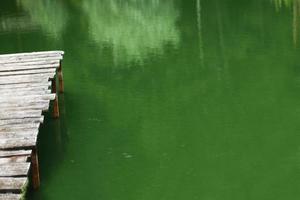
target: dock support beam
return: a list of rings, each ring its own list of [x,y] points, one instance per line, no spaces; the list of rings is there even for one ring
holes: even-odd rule
[[[54,118],[58,118],[59,116],[59,105],[57,92],[56,79],[56,75],[52,80],[52,92],[56,94],[53,104],[53,116]]]
[[[35,146],[32,151],[31,161],[32,167],[32,179],[33,187],[36,191],[40,186],[40,183],[39,168],[38,156],[37,149]]]
[[[64,84],[63,79],[62,64],[60,60],[60,64],[57,72],[59,81],[59,91],[60,93],[64,93]]]

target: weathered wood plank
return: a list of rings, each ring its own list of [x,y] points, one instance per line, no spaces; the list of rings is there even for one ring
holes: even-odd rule
[[[34,118],[41,117],[42,113],[42,111],[40,110],[26,110],[20,111],[16,110],[12,110],[12,111],[5,112],[1,112],[0,115],[0,120],[13,119],[19,119],[30,118]]]
[[[44,82],[44,83],[48,82],[49,77],[39,77],[41,78],[31,79],[32,78],[24,79],[12,79],[0,80],[0,85],[6,85],[19,84],[34,83],[39,83]]]
[[[27,123],[23,122],[25,123],[15,124],[11,124],[1,125],[0,127],[0,131],[8,131],[25,130],[39,128],[40,124],[39,122],[31,123]]]
[[[25,58],[25,60],[32,59],[46,59],[56,57],[63,57],[63,54],[59,53],[52,53],[50,54],[46,54],[34,55],[30,55],[30,54],[14,56],[15,55],[9,56],[12,54],[4,54],[0,55],[0,60],[7,61],[9,60],[22,62]]]
[[[32,118],[18,119],[14,119],[0,120],[0,128],[4,126],[9,126],[7,125],[13,126],[15,124],[30,124],[43,123],[44,117],[45,116],[41,116],[41,117]]]
[[[23,111],[34,110],[39,110],[43,111],[43,112],[48,110],[49,109],[49,105],[47,104],[37,104],[35,105],[24,106],[22,105],[18,107],[14,106],[12,106],[8,105],[4,107],[0,107],[0,108],[2,112],[17,111],[21,111],[25,110]]]
[[[37,69],[52,68],[57,68],[60,64],[60,62],[58,61],[52,61],[50,62],[43,62],[19,63],[18,63],[0,64],[0,72],[15,71],[21,71],[33,69]]]
[[[29,69],[17,71],[3,71],[1,72],[0,70],[0,76],[4,76],[21,75],[37,74],[54,73],[56,72],[56,68],[44,68],[42,69]]]
[[[32,150],[19,150],[17,151],[0,151],[0,158],[15,156],[30,156],[32,152]]]
[[[9,97],[5,97],[3,99],[1,95],[0,97],[0,103],[9,102],[22,101],[26,101],[37,102],[43,100],[54,100],[56,96],[56,94],[45,94],[43,95],[37,95],[23,96],[25,97],[19,96],[12,96],[8,98]]]
[[[32,135],[36,136],[37,135],[39,130],[37,129],[39,128],[23,128],[25,129],[9,130],[0,130],[0,139],[1,137],[5,139],[5,135],[7,138],[12,137],[14,138],[17,137],[17,135],[20,135],[20,137],[27,136],[25,137]]]
[[[24,101],[17,102],[19,101],[15,100],[12,102],[8,102],[10,101],[5,102],[1,102],[0,106],[0,110],[3,109],[3,110],[6,109],[14,108],[21,107],[19,108],[23,107],[25,108],[41,106],[42,107],[46,109],[42,111],[48,110],[49,106],[49,104],[50,100],[39,100],[32,102],[27,102],[23,104],[21,103]]]
[[[36,52],[0,55],[0,194],[0,199],[11,200],[20,199],[22,195],[10,194],[1,194],[10,192],[15,193],[23,192],[23,189],[27,183],[27,177],[31,164],[27,162],[29,157],[36,158],[37,154],[24,149],[35,149],[40,125],[43,121],[42,110],[48,110],[51,100],[57,99],[55,94],[51,94],[50,86],[57,71],[60,80],[62,80],[60,64],[64,54],[64,51],[46,51],[44,52]],[[37,165],[36,163],[33,174],[35,177],[38,176]]]
[[[55,68],[55,69],[59,67],[59,64],[47,64],[45,65],[36,65],[20,66],[14,66],[2,68],[0,68],[0,72],[13,71],[27,70],[32,69],[30,70],[37,69],[51,68]]]
[[[5,62],[9,61],[16,62],[22,62],[28,60],[33,60],[31,59],[35,60],[39,59],[41,60],[45,59],[44,60],[55,58],[59,58],[56,60],[61,60],[63,56],[63,54],[58,54],[54,53],[54,54],[35,55],[12,56],[3,57],[3,55],[0,55],[0,61],[4,61]]]
[[[30,56],[26,56],[18,58],[13,57],[9,58],[0,58],[0,64],[13,63],[26,63],[31,62],[48,61],[59,61],[63,59],[63,56],[59,54],[55,54],[53,55],[41,57]]]
[[[20,75],[13,75],[2,77],[0,77],[0,80],[15,79],[21,80],[23,79],[27,80],[25,79],[33,79],[44,78],[50,76],[54,75],[52,74],[54,73],[47,73],[43,74],[36,74]]]
[[[3,57],[0,56],[0,61],[8,61],[23,62],[27,60],[46,60],[50,59],[55,60],[59,60],[63,59],[63,55],[58,53],[53,53],[55,54],[36,55],[31,55],[19,56]],[[9,55],[7,54],[2,54],[2,56],[5,55]]]
[[[22,195],[20,194],[10,194],[6,193],[8,194],[0,194],[0,200],[21,200],[22,199]]]
[[[19,106],[15,107],[17,106],[6,106],[2,108],[0,108],[3,113],[15,111],[24,111],[35,110],[39,110],[43,111],[48,110],[48,105],[40,104],[35,104],[37,105],[22,106],[24,105]]]
[[[9,105],[21,107],[21,106],[25,107],[30,105],[45,104],[49,103],[51,101],[48,99],[49,100],[45,99],[35,99],[26,101],[23,99],[13,99],[10,101],[5,101],[4,98],[2,102],[1,100],[0,108],[3,108],[9,106]]]
[[[20,193],[24,191],[26,186],[28,182],[28,179],[26,178],[19,178],[10,177],[6,178],[0,178],[0,192],[4,192],[8,193],[9,192],[13,192]]]
[[[60,63],[60,61],[58,60],[41,60],[43,61],[38,61],[26,62],[22,62],[8,63],[4,63],[0,64],[0,68],[3,69],[9,67],[13,67],[22,66],[26,67],[27,66],[40,65],[38,66],[47,65],[56,65]]]
[[[36,52],[20,53],[8,54],[4,54],[0,55],[0,59],[5,58],[9,58],[11,57],[16,58],[28,56],[32,56],[36,57],[41,56],[46,56],[56,54],[64,55],[64,51],[38,51],[40,52]]]
[[[29,171],[30,165],[30,163],[29,162],[25,162],[23,163],[9,163],[0,165],[0,177],[12,177],[23,176],[27,176]]]
[[[28,109],[32,108],[33,110],[36,109],[41,108],[43,112],[44,111],[47,111],[49,108],[49,104],[50,100],[38,100],[40,101],[29,102],[19,101],[21,102],[16,101],[12,102],[8,102],[4,103],[2,102],[0,105],[0,109],[14,110],[18,110],[15,108],[21,108]],[[25,103],[22,103],[23,102]]]
[[[21,84],[22,83],[16,84],[10,84],[4,85],[0,85],[0,90],[3,89],[13,89],[30,88],[46,88],[44,87],[49,88],[52,84],[52,82],[50,81],[46,82],[42,81],[44,82],[25,83]]]
[[[7,139],[22,138],[22,137],[26,138],[30,138],[37,137],[38,135],[38,129],[29,129],[27,130],[22,130],[6,131],[0,131],[0,139]]]
[[[50,73],[48,74],[40,74],[28,75],[24,75],[8,76],[0,77],[0,85],[21,84],[28,83],[44,83],[49,81],[49,80],[54,78],[55,74],[56,73]]]
[[[11,156],[13,157],[0,158],[0,165],[11,163],[24,163],[28,161],[28,156]]]
[[[8,98],[14,95],[15,96],[24,96],[22,97],[27,96],[38,95],[51,94],[51,90],[29,90],[25,91],[19,90],[14,91],[12,90],[5,92],[4,92],[1,90],[0,89],[1,98],[5,98],[6,97]]]
[[[0,139],[0,148],[1,150],[12,149],[28,148],[32,148],[32,147],[36,146],[37,138],[35,137],[30,138],[24,137],[20,137],[18,138]]]
[[[34,92],[40,92],[51,93],[51,91],[48,86],[39,86],[41,87],[37,87],[21,88],[12,88],[14,89],[8,88],[0,88],[0,94],[7,95],[7,94],[16,93],[21,94],[19,93],[24,93],[29,92],[27,93]]]

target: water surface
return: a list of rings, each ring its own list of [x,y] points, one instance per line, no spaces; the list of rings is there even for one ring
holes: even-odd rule
[[[53,120],[49,114],[39,136],[39,150],[42,187],[37,192],[29,191],[27,199],[38,200],[83,200],[263,200],[294,200],[300,198],[300,133],[300,53],[299,49],[300,13],[300,1],[262,0],[241,1],[237,0],[87,0],[83,1],[69,0],[2,0],[0,8],[0,53],[63,49],[66,53],[63,64],[66,94],[60,96],[61,120]]]

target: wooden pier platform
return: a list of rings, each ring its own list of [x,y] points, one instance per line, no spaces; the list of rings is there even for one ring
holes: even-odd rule
[[[37,52],[0,55],[0,200],[17,200],[22,199],[28,184],[30,175],[33,188],[37,189],[40,184],[38,160],[37,147],[37,141],[40,124],[44,122],[43,112],[48,110],[51,100],[53,103],[53,117],[59,117],[58,94],[56,93],[64,91],[61,61],[63,60],[64,51],[48,51],[46,52]]]

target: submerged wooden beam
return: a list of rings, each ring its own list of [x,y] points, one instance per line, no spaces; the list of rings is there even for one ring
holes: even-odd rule
[[[32,177],[33,187],[34,189],[38,189],[40,187],[40,183],[39,166],[38,157],[37,148],[35,148],[37,147],[33,148],[31,160],[32,166]]]
[[[58,118],[59,116],[59,106],[58,101],[58,97],[56,94],[55,100],[54,98],[53,109],[53,116],[54,118]],[[56,79],[53,79],[52,82],[52,93],[57,94],[57,88],[56,83]]]
[[[58,73],[59,85],[59,89],[60,93],[63,93],[64,92],[64,88],[63,75],[62,68],[62,64],[61,61],[58,69]]]

